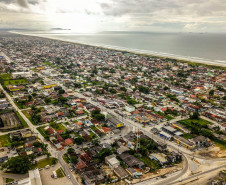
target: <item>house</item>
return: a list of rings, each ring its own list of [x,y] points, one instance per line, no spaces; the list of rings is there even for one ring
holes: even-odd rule
[[[117,153],[120,154],[125,153],[123,152],[128,152],[129,150],[129,148],[125,146],[121,145],[117,150]]]
[[[197,136],[191,140],[195,143],[195,145],[198,147],[204,146],[208,144],[208,138],[205,137],[200,135],[201,136]]]
[[[111,169],[113,169],[119,166],[120,166],[120,162],[119,162],[117,158],[116,160],[116,155],[112,154],[114,155],[112,155],[105,157],[105,163],[108,164]]]
[[[163,153],[152,153],[152,155],[151,153],[149,157],[152,159],[153,159],[157,161],[162,165],[169,163],[168,162],[168,161],[165,154]]]
[[[127,171],[123,168],[120,166],[117,167],[113,169],[115,170],[113,170],[116,175],[121,179],[124,179],[128,177],[129,175]]]
[[[171,135],[175,135],[175,133],[177,130],[169,126],[165,126],[167,127],[162,127],[162,130],[167,133]]]
[[[86,185],[93,185],[97,184],[104,183],[104,175],[102,171],[98,169],[95,169],[81,173],[81,177],[83,178]]]
[[[31,130],[27,129],[26,130],[22,130],[21,132],[21,136],[24,138],[28,138],[28,137],[32,136],[32,134]]]
[[[130,167],[134,167],[143,168],[145,166],[143,162],[137,158],[132,155],[131,155],[127,153],[124,153],[120,155],[120,158]]]
[[[195,148],[195,144],[194,143],[189,141],[185,139],[180,136],[176,136],[178,135],[174,136],[174,140],[176,143],[181,145],[187,148],[188,149],[194,149]]]
[[[73,139],[69,138],[65,140],[65,144],[69,145],[73,145]]]
[[[126,171],[128,172],[130,176],[135,177],[137,175],[137,171],[133,168],[127,168]]]
[[[61,135],[57,133],[57,137],[56,138],[59,142],[63,142],[65,140],[60,136]]]
[[[80,172],[84,170],[87,166],[84,161],[80,160],[75,166],[76,170]]]

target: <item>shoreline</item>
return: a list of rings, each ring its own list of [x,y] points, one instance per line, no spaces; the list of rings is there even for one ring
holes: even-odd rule
[[[191,64],[199,64],[208,66],[213,67],[217,67],[226,68],[226,61],[215,60],[223,63],[216,63],[213,61],[208,61],[197,58],[199,57],[194,57],[178,56],[174,54],[166,53],[161,53],[152,51],[135,49],[130,48],[126,48],[117,46],[107,45],[95,43],[84,42],[67,40],[56,38],[47,37],[34,34],[30,34],[17,32],[13,31],[9,31],[9,33],[17,34],[21,35],[30,36],[36,37],[49,39],[54,40],[71,43],[74,44],[84,45],[88,46],[101,48],[105,49],[118,51],[132,53],[140,55],[144,55],[149,56],[163,58],[168,58],[177,60],[177,62],[179,62]]]

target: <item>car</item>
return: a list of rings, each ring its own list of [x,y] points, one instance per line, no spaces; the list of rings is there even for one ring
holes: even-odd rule
[[[68,175],[69,180],[70,179],[70,175]]]

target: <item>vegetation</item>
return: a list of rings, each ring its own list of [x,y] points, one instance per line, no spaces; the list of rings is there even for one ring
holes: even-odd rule
[[[14,179],[10,178],[6,178],[6,183],[9,183],[14,181]]]
[[[46,135],[45,131],[42,129],[45,127],[40,127],[36,128],[43,137],[47,136]]]
[[[66,129],[60,122],[59,124],[52,122],[51,124],[50,122],[50,126],[57,131],[60,130],[66,130]]]
[[[19,113],[20,112],[16,111],[15,112],[20,121],[23,125],[24,128],[27,128],[28,126],[27,122],[25,121]]]
[[[14,85],[27,84],[28,83],[27,79],[21,78],[23,79],[14,79],[4,80],[3,85],[7,86],[8,85]]]
[[[70,159],[67,154],[64,154],[63,156],[63,160],[67,163],[69,164],[70,163]]]
[[[93,110],[91,113],[92,117],[95,119],[99,121],[103,121],[105,118],[105,116],[99,112],[101,112],[98,108],[97,110]]]
[[[43,159],[39,161],[34,165],[32,165],[32,169],[39,168],[43,168],[48,165],[55,165],[57,163],[58,159],[51,157],[49,158]]]
[[[18,157],[13,157],[8,160],[7,162],[2,165],[3,170],[4,169],[8,169],[7,170],[13,173],[20,174],[24,174],[28,172],[28,170],[30,170],[32,166],[32,163],[33,159],[29,156],[16,156]]]
[[[0,136],[0,147],[6,147],[11,145],[10,139],[7,133],[6,135],[4,135]]]
[[[56,173],[58,178],[62,178],[62,177],[66,176],[62,168],[60,166],[60,168],[56,170]]]

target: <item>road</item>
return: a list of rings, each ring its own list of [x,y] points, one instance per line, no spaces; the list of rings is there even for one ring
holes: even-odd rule
[[[65,173],[65,174],[70,175],[70,179],[73,185],[79,185],[78,181],[77,181],[71,171],[68,167],[68,166],[63,159],[63,155],[66,151],[65,149],[63,150],[59,152],[58,151],[58,156],[59,162],[61,165]]]
[[[67,176],[69,174],[71,178],[70,179],[73,185],[80,185],[74,177],[64,160],[62,159],[62,155],[64,155],[60,153],[62,152],[58,152],[52,147],[50,143],[46,141],[42,135],[40,134],[36,128],[30,121],[22,112],[16,105],[13,101],[9,94],[5,91],[1,84],[0,83],[0,88],[4,93],[8,99],[8,100],[16,111],[18,111],[18,112],[27,123],[29,127],[33,132],[34,133],[39,137],[44,144],[48,144],[47,145],[48,150],[52,156],[57,157]]]
[[[216,168],[203,172],[199,173],[183,179],[181,180],[175,181],[171,183],[168,183],[168,185],[171,185],[180,183],[180,184],[185,181],[191,180],[195,178],[199,178],[198,177],[212,172],[217,170],[224,169],[226,168],[226,164],[221,166],[220,166]]]

